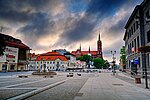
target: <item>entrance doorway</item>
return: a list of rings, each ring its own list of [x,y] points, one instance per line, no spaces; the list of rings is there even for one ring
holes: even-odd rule
[[[15,65],[10,65],[10,70],[15,70]]]
[[[6,71],[7,70],[7,66],[8,65],[4,64],[2,66],[2,71]]]

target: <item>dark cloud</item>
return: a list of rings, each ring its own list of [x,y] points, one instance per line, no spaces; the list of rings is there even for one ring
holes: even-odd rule
[[[125,15],[127,16],[123,16],[123,18],[117,22],[117,23],[113,25],[107,30],[109,32],[107,34],[109,35],[114,34],[116,34],[111,36],[115,37],[116,35],[123,34],[124,34],[124,27],[126,23],[127,19],[129,15]]]
[[[98,17],[103,17],[107,15],[114,14],[112,13],[116,12],[116,9],[117,11],[120,7],[121,6],[126,2],[129,0],[91,0],[91,3],[90,1],[89,6],[86,12],[87,13],[91,14],[95,14],[99,13],[101,15]]]
[[[28,24],[18,30],[18,31],[23,33],[26,34],[36,34],[38,36],[45,35],[43,34],[48,34],[50,30],[50,28],[52,28],[54,26],[55,22],[54,21],[50,21],[50,20],[47,14],[45,13],[36,13],[32,15],[33,19],[29,22],[28,23]]]
[[[73,20],[73,22],[70,26],[70,24],[67,23],[69,23],[67,19],[67,22],[65,24],[65,28],[64,32],[60,35],[61,40],[57,43],[54,45],[64,44],[62,45],[67,45],[74,42],[79,41],[83,39],[90,39],[92,36],[91,32],[93,29],[95,25],[95,23],[91,21],[90,17],[91,19],[91,17],[84,16],[84,17],[78,20],[75,20],[71,18],[72,19],[68,18],[70,19],[68,20]]]
[[[74,0],[74,2],[70,2],[63,0],[22,0],[24,1],[16,0],[0,0],[0,21],[4,21],[8,23],[12,22],[15,26],[18,22],[22,27],[17,30],[17,32],[24,35],[24,39],[31,47],[40,48],[40,47],[35,45],[37,41],[39,36],[45,35],[54,34],[53,30],[56,26],[57,24],[59,28],[59,26],[56,21],[53,21],[51,14],[52,13],[48,11],[51,9],[51,6],[56,7],[59,3],[56,2],[63,2],[67,4],[67,6],[71,6],[70,5],[69,3],[77,3],[81,1],[77,0],[79,1]],[[124,5],[132,6],[134,7],[136,3],[141,1],[143,0],[91,0],[88,2],[86,2],[86,6],[76,10],[75,11],[74,13],[75,17],[71,17],[67,15],[63,14],[65,15],[64,20],[63,18],[61,19],[64,27],[64,31],[60,34],[60,38],[55,45],[56,46],[60,45],[63,46],[67,46],[78,41],[83,41],[88,40],[89,43],[92,37],[93,38],[94,34],[94,30],[101,21],[106,17],[114,15],[114,13],[120,9]],[[124,24],[127,19],[127,17],[123,18],[125,19],[119,21],[116,25],[111,26],[111,27],[108,31],[108,33],[116,33],[120,32],[123,28]],[[81,10],[84,9],[85,13],[85,15],[81,17],[76,14],[80,14],[76,13]],[[83,1],[82,3],[78,3],[81,5],[78,7],[82,6]],[[74,8],[73,6],[70,10],[71,10],[75,9]],[[76,9],[79,5],[75,5]],[[68,9],[71,7],[65,7]],[[113,35],[108,34],[111,36]]]
[[[15,22],[13,23],[19,22],[19,23],[28,21],[32,20],[32,16],[33,16],[32,12],[38,12],[42,10],[48,6],[48,4],[49,0],[26,0],[22,1],[18,0],[11,0],[13,1],[7,0],[0,0],[0,19],[3,20],[4,20],[8,22]]]
[[[126,5],[124,4],[130,3],[129,0],[91,0],[89,3],[88,7],[87,5],[87,10],[85,12],[85,16],[81,18],[72,24],[69,29],[66,28],[64,32],[60,35],[61,39],[54,45],[67,45],[71,43],[73,43],[77,41],[85,40],[89,40],[94,36],[93,31],[97,24],[103,20],[103,18],[107,17],[112,15],[122,7],[120,6]],[[125,20],[127,20],[128,19],[124,19],[119,21],[117,25],[112,26],[110,29],[110,31],[119,31],[124,28],[123,27]],[[133,3],[134,3],[134,1],[130,1]]]

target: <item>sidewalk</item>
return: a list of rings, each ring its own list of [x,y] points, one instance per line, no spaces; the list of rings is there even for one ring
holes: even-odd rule
[[[114,76],[122,80],[135,85],[142,88],[145,88],[145,79],[143,78],[141,78],[141,84],[136,84],[135,82],[135,78],[132,77],[128,75],[126,75],[126,73],[119,72],[119,73],[116,74],[118,75]],[[148,79],[148,85],[150,88],[150,79]]]
[[[89,78],[87,81],[78,93],[74,100],[149,100],[150,96],[150,91],[136,86],[134,85],[119,79],[111,75],[111,73],[100,73],[93,77]]]

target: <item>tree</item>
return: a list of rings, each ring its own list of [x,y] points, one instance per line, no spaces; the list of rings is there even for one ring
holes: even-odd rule
[[[94,61],[94,66],[99,69],[102,69],[100,68],[104,67],[104,61],[106,61],[101,58],[94,58],[93,63]]]
[[[127,68],[126,67],[126,59],[125,50],[125,46],[122,46],[121,50],[120,51],[121,56],[120,57],[121,61],[120,59],[123,69]]]
[[[92,61],[92,57],[89,55],[82,55],[84,56],[77,57],[76,60],[85,61],[87,65],[89,62],[90,61]]]
[[[103,67],[104,69],[109,68],[110,65],[108,61],[106,60],[104,60],[104,64]]]
[[[4,38],[0,38],[0,56],[4,55],[5,47],[6,47],[5,43],[5,39]]]

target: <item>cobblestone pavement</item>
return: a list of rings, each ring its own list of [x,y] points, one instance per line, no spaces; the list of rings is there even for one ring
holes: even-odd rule
[[[72,72],[74,76],[72,77],[66,77],[70,72],[59,72],[57,75],[52,78],[44,78],[40,76],[32,76],[32,75],[27,78],[10,77],[5,78],[0,77],[0,88],[0,100],[6,99],[15,100],[17,100],[13,98],[19,98],[25,95],[26,100],[77,100],[149,100],[150,96],[150,91],[143,88],[137,87],[137,86],[132,78],[128,77],[118,73],[118,75],[114,76],[109,72],[108,72],[96,73],[98,72],[92,73],[76,72]],[[77,73],[81,73],[81,76],[77,76],[79,75]],[[62,83],[61,84],[55,85],[53,85],[58,83]],[[49,87],[51,88],[46,88]]]
[[[118,78],[117,78],[110,73],[101,73],[96,76],[98,77],[93,77],[89,78],[82,88],[81,87],[80,91],[77,93],[82,95],[78,96],[76,96],[74,100],[150,100],[150,91],[146,89],[138,87],[135,85],[129,83],[125,81],[121,80]]]
[[[88,78],[93,76],[95,75],[90,73],[86,74],[81,74],[81,76],[77,76],[75,72],[74,77],[67,78],[67,81],[64,83],[58,86],[52,88],[36,95],[29,98],[26,100],[73,100],[76,95],[79,95],[77,94],[79,90],[80,90],[87,80]]]
[[[30,76],[27,78],[18,78],[17,76],[15,77],[11,77],[1,78],[0,76],[0,100],[7,99],[18,95],[32,91],[46,86],[57,82],[62,80],[66,79],[66,76],[64,75],[60,75],[58,76],[59,75],[55,76],[52,78],[43,78],[43,75],[42,77],[40,76]]]
[[[145,79],[143,78],[141,78],[141,84],[136,84],[135,82],[135,78],[132,77],[128,75],[125,74],[127,73],[123,73],[119,72],[119,73],[115,75],[115,77],[120,79],[124,81],[132,84],[142,88],[145,88]],[[150,88],[150,79],[148,79],[148,85]]]

